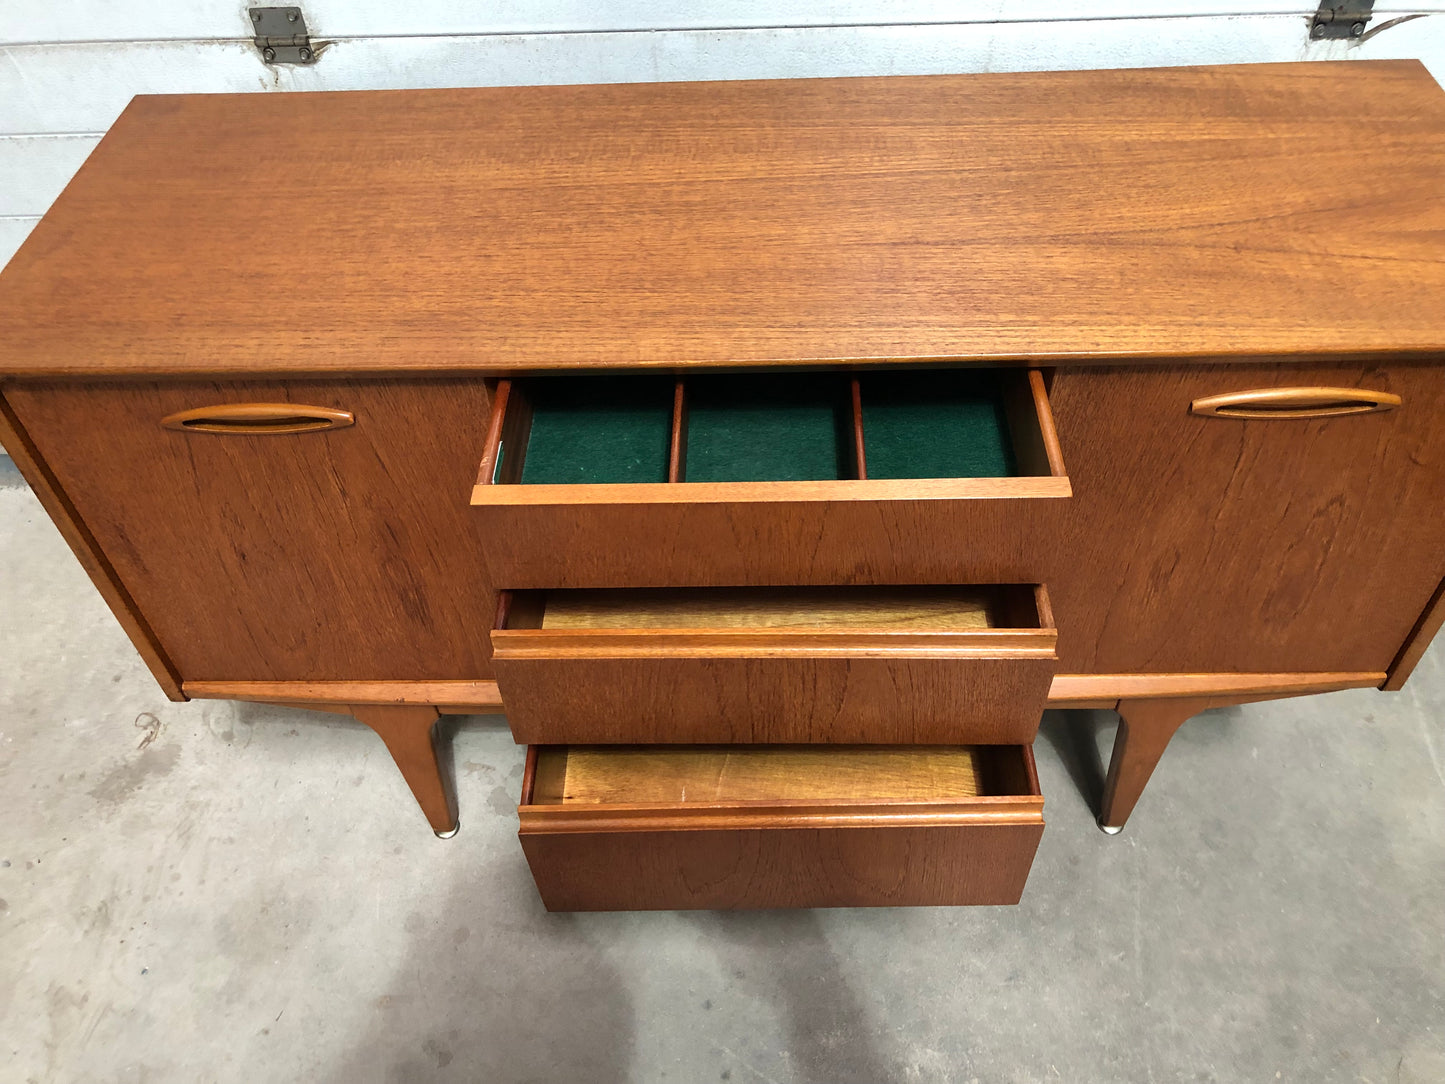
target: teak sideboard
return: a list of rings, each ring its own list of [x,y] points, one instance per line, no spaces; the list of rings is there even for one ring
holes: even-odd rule
[[[381,735],[438,834],[456,829],[456,805],[433,744],[439,715],[504,711],[529,756],[520,799],[521,842],[546,905],[557,910],[1017,902],[1044,825],[1031,745],[1045,706],[1116,708],[1121,717],[1099,823],[1118,831],[1177,726],[1207,707],[1357,687],[1400,688],[1445,616],[1445,95],[1417,62],[1357,62],[1043,74],[135,98],[0,278],[0,436],[170,698],[233,698],[350,713]]]

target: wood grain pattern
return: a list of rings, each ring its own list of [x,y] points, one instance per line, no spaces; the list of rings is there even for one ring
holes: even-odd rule
[[[351,714],[378,734],[383,740],[431,826],[438,835],[451,835],[458,827],[457,801],[450,776],[440,770],[434,729],[439,714],[432,706],[358,705],[351,708]]]
[[[1360,687],[1389,687],[1382,672],[1357,674],[1197,675],[1070,675],[1056,681],[1050,697],[1050,706],[1111,708],[1120,712],[1120,724],[1115,736],[1099,821],[1100,825],[1115,832],[1124,825],[1178,727],[1198,713],[1211,708]],[[1110,690],[1121,698],[1115,703],[1085,699],[1089,690]]]
[[[990,593],[996,615],[1015,619],[1020,627],[827,627],[792,624],[665,628],[546,626],[541,604],[522,593],[492,634],[493,662],[515,739],[527,743],[815,743],[1028,743],[1035,733],[1054,668],[1056,630],[1043,624],[1047,590],[999,587]],[[714,591],[691,596],[719,598]]]
[[[1043,829],[1042,823],[1003,823],[962,826],[738,829],[684,831],[521,834],[521,844],[542,900],[549,911],[728,909],[808,907],[1008,905],[1019,903]]]
[[[508,417],[514,426],[519,420],[530,426],[530,410],[522,403],[514,405],[511,400],[512,384],[511,380],[499,380],[489,387],[490,405],[482,458],[478,469],[477,484],[493,484],[497,479],[497,472],[506,446],[514,442],[507,439]],[[520,470],[516,470],[516,478],[520,479]]]
[[[541,629],[689,629],[756,628],[853,629],[927,629],[943,631],[994,627],[990,614],[992,594],[986,587],[928,587],[924,588],[823,588],[807,590],[728,588],[700,591],[669,589],[622,591],[559,591],[546,593]]]
[[[183,689],[187,697],[243,700],[297,706],[348,705],[431,705],[444,714],[487,714],[503,711],[496,681],[375,682],[198,682],[185,682]]]
[[[767,742],[1003,743],[1032,741],[1045,701],[1052,664],[1050,659],[884,658],[583,658],[532,660],[510,658],[500,646],[495,663],[513,736],[519,742],[634,742],[638,743]]]
[[[1049,688],[1048,707],[1077,707],[1084,701],[1112,706],[1121,697],[1163,698],[1229,694],[1241,701],[1357,688],[1375,688],[1387,675],[1363,672],[1356,674],[1055,674]],[[188,681],[184,688],[185,696],[197,700],[244,700],[295,705],[318,704],[431,704],[444,714],[490,714],[505,710],[495,681],[366,681],[304,682]]]
[[[1034,625],[965,627],[874,611],[872,627],[801,625],[752,605],[669,629],[683,611],[576,611],[570,624],[498,629],[496,672],[523,741],[1025,743],[1044,703],[1119,703],[1122,712],[1103,823],[1122,825],[1174,729],[1199,706],[1363,685],[1399,686],[1445,618],[1445,459],[1444,306],[1445,97],[1412,63],[1026,76],[465,91],[251,100],[146,99],[130,109],[0,281],[0,325],[3,437],[170,696],[227,695],[351,710],[382,733],[435,826],[456,823],[430,731],[438,713],[499,707],[486,631],[497,589],[1047,583],[1055,590],[1065,677],[1054,679],[1054,623],[1042,592]],[[665,808],[532,806],[523,825],[549,901],[918,901],[1007,896],[1026,872],[1039,824],[1035,805],[966,798],[906,813],[819,796],[723,814],[680,799]],[[1019,479],[869,479],[854,393],[856,481],[683,484],[689,369],[948,361],[1034,364],[1005,378]],[[640,486],[518,486],[531,422],[525,392],[489,394],[485,374],[634,369],[675,374],[669,483]],[[287,420],[304,405],[356,418],[354,427],[291,438],[166,432],[164,420],[259,401]],[[295,228],[286,250],[256,244],[256,224],[280,205]],[[258,298],[285,298],[287,334],[256,318]],[[179,382],[69,382],[52,376],[189,375]],[[572,847],[581,872],[551,868],[549,847]],[[603,885],[599,854],[640,879]],[[217,373],[296,374],[296,379],[215,381]],[[307,137],[276,146],[281,123]]]
[[[1038,472],[1009,477],[698,483],[518,484],[526,432],[524,388],[500,381],[472,502],[487,543],[483,557],[490,581],[508,589],[599,587],[868,584],[873,583],[1045,582],[1037,572],[1049,550],[1041,542],[1059,534],[1063,502],[1071,493],[1041,376],[1028,370],[1005,379],[1011,433],[1021,468]],[[968,576],[959,577],[960,554],[943,540],[966,539]],[[618,545],[624,539],[646,540],[644,544]],[[498,457],[500,442],[514,451]]]
[[[1445,382],[1438,367],[1399,364],[1386,367],[1317,365],[1072,368],[1056,370],[1049,398],[1075,489],[1061,533],[1039,544],[1049,552],[1036,577],[1049,585],[1060,631],[1060,670],[1071,673],[1387,672],[1445,574],[1445,446],[1438,419],[1445,415]],[[1188,413],[1193,399],[1237,390],[1303,385],[1368,388],[1400,395],[1404,405],[1389,412],[1286,422],[1201,417]]]
[[[1022,465],[1029,461],[1025,450],[1036,434],[1043,451],[1042,463],[1022,467],[1025,471],[1041,474],[1047,473],[1055,477],[1067,477],[1067,471],[1048,394],[1044,373],[1037,369],[1030,369],[1027,375],[1032,411],[1017,412],[1023,416],[1011,419],[1011,431],[1015,444],[1015,451]]]
[[[530,440],[532,412],[528,383],[504,379],[496,382],[484,451],[471,501],[477,506],[592,505],[672,503],[789,503],[805,500],[865,501],[904,499],[962,499],[975,500],[1068,497],[1071,493],[1042,373],[1034,369],[1002,374],[999,391],[1008,417],[1008,436],[1018,469],[1009,476],[892,478],[866,479],[866,458],[862,392],[858,378],[851,379],[854,477],[806,481],[768,481],[678,482],[686,480],[685,449],[687,445],[688,381],[679,378],[674,387],[667,482],[520,483]]]
[[[1232,706],[1240,701],[1231,697],[1195,698],[1121,700],[1117,708],[1120,719],[1107,775],[1099,820],[1100,826],[1116,830],[1125,824],[1170,740],[1181,724],[1200,712],[1213,708]]]
[[[483,514],[492,518],[491,508],[528,508],[569,507],[568,516],[592,515],[597,507],[666,504],[788,505],[808,501],[842,504],[908,500],[990,501],[1065,498],[1071,495],[1069,479],[1060,475],[1003,477],[898,479],[844,479],[821,481],[773,481],[658,483],[532,484],[479,484],[472,489],[472,504],[486,510]],[[504,464],[503,473],[511,473],[510,458]]]
[[[686,449],[687,445],[687,396],[685,383],[680,377],[674,384],[673,411],[669,444],[668,483],[678,483],[683,481],[685,477]]]
[[[1380,686],[1387,678],[1384,672],[1272,674],[1232,673],[1210,674],[1055,674],[1049,687],[1048,707],[1113,706],[1122,697],[1162,698],[1225,695],[1244,701]],[[396,682],[187,682],[183,687],[185,697],[231,699],[304,706],[367,704],[430,704],[445,714],[487,714],[505,711],[496,681],[452,682]]]
[[[1233,392],[1199,398],[1191,403],[1191,414],[1228,418],[1290,420],[1345,416],[1396,409],[1402,402],[1398,395],[1368,389],[1313,387],[1284,387]]]
[[[1396,691],[1403,687],[1433,639],[1445,622],[1445,581],[1441,582],[1391,666],[1386,680],[1379,686],[1386,691]]]
[[[345,427],[354,423],[354,417],[350,412],[333,408],[287,403],[245,403],[208,406],[180,411],[161,419],[162,427],[185,432],[250,435],[293,435]]]
[[[515,660],[744,658],[749,659],[798,658],[804,659],[913,658],[1006,660],[1054,658],[1054,630],[1022,629],[925,630],[885,629],[725,628],[721,629],[611,629],[509,630],[493,631],[494,646],[501,645],[507,658]]]
[[[868,479],[867,468],[867,459],[861,385],[858,376],[853,376],[850,381],[850,395],[854,464],[857,479],[864,480]]]
[[[1043,373],[1036,369],[1029,369],[1025,381],[1004,380],[1002,384],[1003,400],[1014,457],[1020,474],[1027,476],[1049,476],[1060,478],[1068,476],[1052,413]]]
[[[499,88],[308,95],[141,97],[132,102],[0,278],[0,336],[7,373],[207,373],[659,367],[834,359],[984,359],[1348,355],[1444,349],[1445,264],[1438,245],[1445,205],[1431,197],[1445,168],[1445,96],[1416,61],[920,77]],[[290,244],[257,244],[256,223],[269,220],[284,206]],[[287,336],[257,317],[257,298],[285,298]],[[1354,120],[1321,128],[1322,115]],[[278,129],[306,136],[277,142]]]
[[[412,379],[218,383],[26,383],[5,389],[19,418],[183,681],[471,680],[491,678],[486,625],[495,609],[495,595],[477,560],[483,541],[465,501],[481,451],[489,397],[481,381]],[[159,420],[182,409],[219,403],[293,401],[351,411],[357,422],[348,428],[284,437],[180,433],[162,428]]]
[[[804,586],[838,584],[1051,582],[1049,573],[1061,567],[1067,499],[919,499],[840,501],[826,495],[785,503],[756,502],[498,506],[475,509],[487,542],[479,554],[489,581],[512,589],[748,585]],[[868,487],[876,482],[844,481],[827,485]],[[616,545],[617,539],[631,539],[636,544]],[[788,487],[807,483],[770,483]]]
[[[33,442],[4,396],[0,394],[0,444],[7,452],[124,630],[168,699],[179,702],[188,699],[181,689],[180,676],[162,648],[151,626],[50,468],[42,459]]]
[[[836,798],[815,807],[805,801],[741,799],[729,802],[660,804],[536,803],[536,788],[556,776],[539,751],[531,750],[519,814],[522,845],[545,905],[551,910],[580,910],[1017,903],[1043,829],[1041,799],[1027,746],[978,751],[985,773],[992,770],[1007,793],[971,798],[945,794],[933,799]]]
[[[1243,699],[1264,699],[1379,686],[1386,676],[1383,672],[1334,673],[1092,674],[1057,674],[1051,683],[1048,702],[1050,706],[1073,706],[1076,701],[1116,700],[1124,697],[1156,699],[1228,694]]]
[[[952,800],[976,797],[981,793],[978,753],[969,746],[830,746],[826,748],[789,746],[693,746],[682,747],[636,746],[544,746],[539,753],[531,804],[725,804],[755,802],[877,802],[881,800]]]

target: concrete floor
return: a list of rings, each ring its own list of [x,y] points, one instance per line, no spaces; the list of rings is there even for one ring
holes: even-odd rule
[[[224,703],[168,704],[31,494],[10,474],[0,505],[0,1081],[614,1082],[1166,1081],[1445,1082],[1445,652],[1431,652],[1403,694],[1356,692],[1213,712],[1184,727],[1123,836],[1104,837],[1090,815],[1114,718],[1104,713],[1049,713],[1037,747],[1049,825],[1019,908],[550,916],[540,907],[514,835],[522,757],[499,718],[462,720],[453,737],[463,828],[453,841],[434,840],[377,738],[341,717]]]

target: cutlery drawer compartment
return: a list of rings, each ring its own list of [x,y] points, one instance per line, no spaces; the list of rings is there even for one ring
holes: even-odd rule
[[[1057,533],[1059,512],[1072,492],[1053,424],[1043,373],[1036,370],[943,370],[715,374],[687,377],[538,377],[498,382],[472,506],[488,539],[483,558],[495,583],[508,588],[614,587],[929,582],[964,564],[977,577],[998,582],[1045,579],[1038,539]]]

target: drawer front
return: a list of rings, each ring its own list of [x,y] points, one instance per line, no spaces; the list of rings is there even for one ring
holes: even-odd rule
[[[669,385],[654,378],[569,378],[543,378],[498,384],[487,445],[471,503],[489,539],[483,559],[498,586],[515,589],[543,588],[951,582],[965,566],[971,579],[995,583],[1047,580],[1039,541],[1057,533],[1070,490],[1041,372],[1021,370],[977,373],[762,376],[692,378]]]
[[[1042,801],[1029,747],[880,750],[842,749],[823,755],[805,750],[696,747],[661,753],[639,748],[531,747],[520,810],[520,840],[545,905],[553,911],[997,904],[1018,903],[1043,829]]]
[[[346,681],[479,679],[490,677],[488,640],[474,615],[494,613],[496,596],[476,560],[482,543],[465,500],[485,432],[490,397],[483,381],[462,379],[326,380],[293,381],[18,383],[5,387],[6,398],[183,681]]]
[[[954,743],[1027,744],[1033,741],[1055,668],[1056,631],[1044,586],[1007,585],[987,587],[642,590],[521,592],[505,597],[493,635],[493,663],[514,736],[520,743]]]

